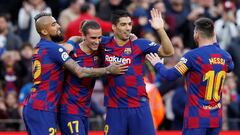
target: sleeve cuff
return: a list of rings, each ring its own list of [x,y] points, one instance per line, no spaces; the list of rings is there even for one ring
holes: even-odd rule
[[[153,67],[157,70],[159,70],[163,65],[164,64],[158,63]]]
[[[76,43],[72,40],[68,40],[67,43],[72,45],[73,47],[75,44]]]

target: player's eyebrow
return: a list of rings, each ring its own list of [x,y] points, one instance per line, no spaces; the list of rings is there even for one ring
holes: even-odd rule
[[[58,22],[55,21],[50,24],[53,25],[54,25]]]

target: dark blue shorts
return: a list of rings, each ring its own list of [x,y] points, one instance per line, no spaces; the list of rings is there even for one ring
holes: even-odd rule
[[[58,119],[60,130],[62,135],[88,135],[88,118],[83,116],[68,114],[60,114],[58,115]]]
[[[153,122],[152,117],[149,106],[143,106],[145,107],[133,108],[107,108],[107,112],[106,121],[105,125],[104,130],[105,135],[156,135],[156,131],[155,131]]]
[[[220,128],[190,128],[192,129],[188,128],[190,129],[184,128],[182,132],[182,135],[219,135],[220,133]]]
[[[24,106],[23,111],[23,117],[27,132],[28,132],[28,135],[55,135],[57,130],[57,124],[56,113],[54,112],[50,112],[38,110],[36,110],[30,107],[26,106]]]

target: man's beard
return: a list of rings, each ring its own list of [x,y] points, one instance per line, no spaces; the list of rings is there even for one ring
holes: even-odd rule
[[[63,35],[50,35],[50,37],[52,41],[57,43],[63,41],[64,39]]]

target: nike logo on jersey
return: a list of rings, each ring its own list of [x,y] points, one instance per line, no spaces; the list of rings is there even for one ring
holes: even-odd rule
[[[105,52],[111,52],[113,50],[111,49],[105,48],[105,50],[104,48]]]

